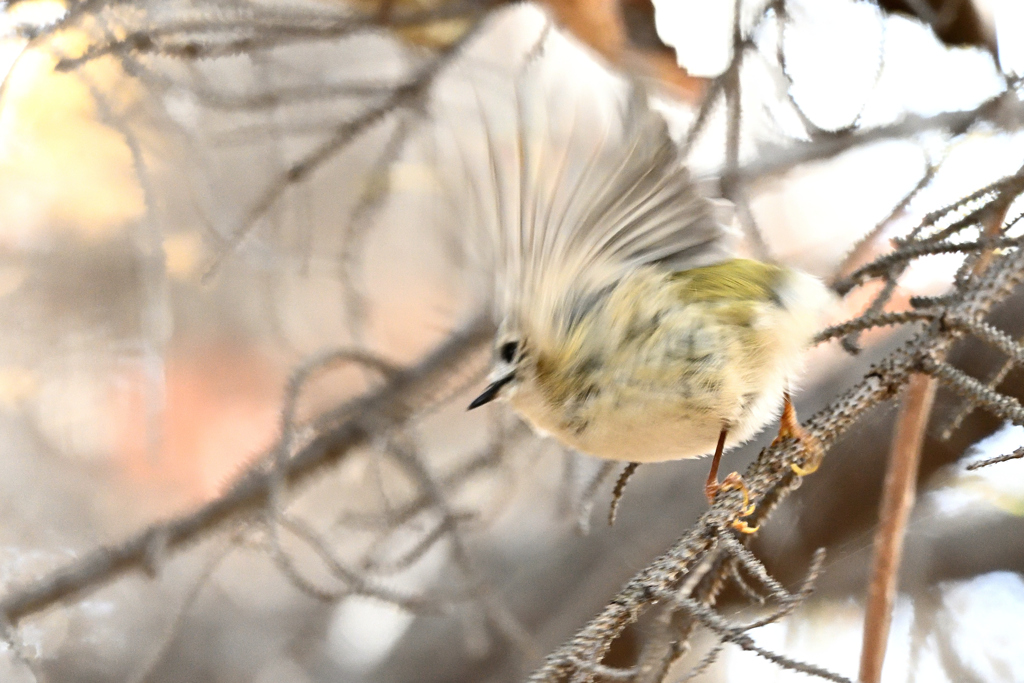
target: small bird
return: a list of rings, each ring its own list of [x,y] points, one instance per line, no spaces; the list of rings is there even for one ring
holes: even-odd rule
[[[616,116],[608,116],[604,132],[581,143],[574,130],[560,137],[540,117],[521,116],[518,149],[518,220],[507,221],[499,232],[501,316],[489,386],[468,406],[473,409],[495,400],[505,400],[540,433],[550,435],[571,448],[603,459],[645,463],[715,454],[705,491],[711,501],[720,489],[716,474],[723,449],[745,442],[785,408],[779,436],[806,437],[797,423],[787,391],[799,371],[802,356],[832,298],[824,284],[810,275],[782,266],[734,256],[730,231],[717,218],[713,203],[698,191],[661,114],[651,108],[645,89],[630,83]],[[746,489],[735,472],[725,485]]]

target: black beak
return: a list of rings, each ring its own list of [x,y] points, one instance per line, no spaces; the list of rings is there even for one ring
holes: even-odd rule
[[[514,379],[515,373],[510,374],[497,380],[492,383],[475,399],[470,404],[467,410],[472,410],[488,403],[496,398],[500,389]]]

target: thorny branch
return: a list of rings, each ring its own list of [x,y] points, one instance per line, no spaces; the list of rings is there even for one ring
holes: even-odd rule
[[[599,663],[614,639],[657,601],[651,597],[674,593],[689,574],[716,546],[716,540],[731,536],[730,524],[742,504],[738,493],[717,501],[696,526],[664,555],[634,577],[609,605],[570,641],[554,652],[533,676],[532,681],[552,681],[584,671],[581,681],[594,679],[580,664]],[[1013,398],[991,390],[950,365],[936,361],[934,356],[967,334],[962,327],[942,324],[939,312],[932,312],[933,319],[906,345],[875,366],[864,380],[810,419],[805,426],[827,449],[866,412],[878,403],[893,398],[915,373],[928,373],[998,415],[1024,425],[1024,412]],[[966,276],[959,281],[943,313],[955,319],[980,320],[1024,279],[1024,252],[1016,249],[995,256],[984,274]],[[758,506],[750,525],[762,524],[776,504],[799,483],[788,464],[803,457],[799,446],[791,442],[766,448],[743,476]],[[863,324],[867,327],[926,319],[920,311],[874,316]],[[991,207],[988,203],[970,213],[962,231],[977,230]],[[1013,195],[998,195],[992,200],[1009,203],[1021,192],[1012,182]],[[913,249],[932,238],[919,237],[906,243]],[[848,326],[841,326],[827,334],[831,338],[846,331]]]
[[[996,345],[1009,356],[1008,365],[1020,361],[1019,346],[1006,335],[983,322],[983,318],[1024,279],[1024,258],[1017,238],[1004,235],[1017,222],[999,223],[995,235],[986,230],[994,211],[1001,218],[1024,189],[1024,168],[928,217],[893,249],[835,285],[842,294],[872,279],[882,279],[883,287],[863,316],[826,330],[818,337],[819,342],[874,327],[922,322],[929,323],[910,342],[881,362],[860,383],[805,423],[807,430],[827,449],[870,408],[895,396],[912,377],[924,373],[998,416],[1024,425],[1024,413],[1017,401],[940,360],[954,343],[968,334]],[[739,495],[718,501],[674,547],[634,577],[596,618],[550,656],[530,681],[592,681],[600,673],[595,669],[624,629],[657,603],[657,596],[675,594],[693,572],[716,552],[717,542],[732,535],[729,524],[740,508]],[[1017,130],[1021,125],[1022,110],[1017,93],[1012,88],[972,110],[924,118],[910,116],[888,127],[816,135],[812,142],[792,146],[741,169],[727,170],[722,180],[724,188],[785,172],[800,164],[830,158],[856,146],[937,129],[956,136],[985,121]],[[965,264],[956,278],[954,292],[943,297],[941,308],[901,311],[884,311],[907,264],[928,254],[965,252]],[[766,448],[744,475],[758,505],[751,526],[759,525],[799,481],[787,465],[802,456],[797,445],[790,443]],[[706,100],[686,141],[691,142],[704,123],[710,105]],[[729,85],[728,70],[717,87],[713,83],[708,98],[718,97]],[[716,590],[693,604],[694,609],[710,610]],[[734,37],[733,69],[741,58],[743,43]],[[806,672],[837,681],[833,673],[814,668]],[[982,256],[991,262],[986,270],[973,267]],[[930,170],[911,196],[925,186],[933,174]],[[722,565],[716,576],[725,581],[729,571]],[[698,672],[710,665],[707,657],[697,665]],[[684,631],[677,642],[685,643],[689,633]],[[973,243],[962,238],[971,234],[978,236]],[[705,626],[714,613],[705,611]],[[716,647],[708,657],[715,657],[721,649]]]

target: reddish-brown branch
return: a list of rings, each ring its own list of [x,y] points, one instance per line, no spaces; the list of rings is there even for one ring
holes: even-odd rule
[[[897,420],[889,464],[884,484],[879,526],[875,538],[873,566],[866,611],[859,677],[860,683],[879,683],[890,625],[906,526],[915,500],[918,467],[922,445],[938,382],[926,374],[913,374],[909,380]]]

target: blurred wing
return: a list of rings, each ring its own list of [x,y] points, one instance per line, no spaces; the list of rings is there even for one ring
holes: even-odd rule
[[[601,287],[639,266],[657,264],[679,270],[720,262],[731,256],[727,230],[716,220],[712,203],[699,193],[669,133],[665,118],[650,106],[648,94],[641,86],[609,73],[579,47],[562,37],[563,50],[576,49],[578,60],[588,59],[589,69],[573,63],[549,47],[544,59],[526,65],[516,83],[518,133],[519,219],[503,221],[505,261],[515,276],[509,283],[528,304],[547,289]]]
[[[634,86],[619,121],[621,133],[613,139],[608,139],[583,176],[586,180],[576,194],[575,200],[563,220],[549,222],[538,229],[569,235],[561,254],[547,254],[547,258],[564,258],[568,262],[578,261],[578,268],[587,268],[609,261],[627,268],[659,262],[673,269],[684,269],[719,261],[728,257],[727,233],[715,219],[711,203],[699,193],[680,157],[676,144],[669,136],[665,119],[650,107],[646,93]],[[563,183],[552,183],[560,189]]]
[[[662,115],[651,108],[646,90],[612,72],[576,42],[554,30],[547,36],[541,55],[531,54],[504,78],[493,70],[467,80],[468,98],[474,101],[483,143],[474,164],[471,150],[460,153],[464,181],[482,205],[476,225],[489,233],[499,262],[498,292],[503,293],[505,314],[528,312],[535,318],[555,315],[572,291],[584,297],[641,265],[660,264],[675,270],[718,263],[731,257],[730,234],[715,218],[715,209],[693,183]],[[462,115],[452,133],[465,150],[475,124]]]

